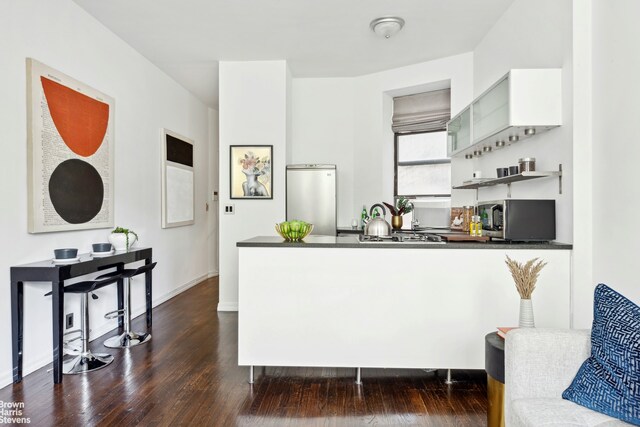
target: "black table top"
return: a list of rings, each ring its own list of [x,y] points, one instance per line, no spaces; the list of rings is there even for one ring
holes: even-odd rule
[[[152,258],[152,248],[133,248],[128,251],[117,251],[111,255],[98,257],[87,253],[78,255],[79,260],[71,263],[54,263],[52,259],[44,260],[11,267],[11,281],[60,281],[113,267],[122,263],[130,263]]]
[[[505,340],[496,334],[497,332],[486,334],[485,339],[485,369],[488,375],[489,375],[496,380],[504,384],[505,380],[504,351]]]
[[[486,335],[485,338],[487,345],[490,345],[498,350],[504,352],[505,344],[505,340],[496,333],[498,332],[493,332]]]

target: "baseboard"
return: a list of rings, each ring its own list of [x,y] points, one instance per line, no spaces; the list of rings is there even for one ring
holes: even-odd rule
[[[212,271],[208,273],[208,278],[216,277],[219,276],[219,272],[216,270],[217,271]]]
[[[204,274],[192,280],[168,293],[161,296],[153,300],[152,306],[155,307],[165,302],[181,293],[205,280],[209,277],[208,274]],[[137,316],[146,312],[146,306],[142,305],[138,310],[134,310],[134,313],[139,313],[135,315]]]
[[[154,308],[210,277],[209,273],[198,277],[175,289],[168,293],[153,299],[152,304]],[[23,377],[39,369],[48,364],[52,363],[52,356],[49,350],[46,355],[43,355],[30,363],[23,365]],[[104,324],[97,328],[92,328],[90,334],[90,340],[92,341],[108,333],[117,327],[117,321],[113,320]],[[0,375],[0,388],[7,386],[13,382],[12,373]],[[146,313],[146,306],[143,304],[132,310],[132,319]]]
[[[0,376],[0,388],[4,388],[6,386],[11,384],[12,382],[12,374],[8,374],[8,375],[5,374]]]
[[[47,355],[43,355],[37,359],[27,364],[23,364],[23,377],[39,369],[48,364],[52,363],[52,356],[50,350]],[[4,388],[6,386],[11,384],[13,381],[12,371],[11,373],[0,376],[0,388]]]
[[[227,311],[231,312],[238,311],[238,302],[219,302],[219,303],[217,307],[217,311]]]

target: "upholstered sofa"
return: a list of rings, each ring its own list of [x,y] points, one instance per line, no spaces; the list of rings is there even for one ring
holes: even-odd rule
[[[630,426],[630,424],[586,408],[569,401],[562,399],[562,393],[571,383],[581,365],[590,356],[590,330],[546,329],[530,328],[513,330],[507,334],[505,349],[505,418],[507,427],[530,426],[587,426],[591,427]]]

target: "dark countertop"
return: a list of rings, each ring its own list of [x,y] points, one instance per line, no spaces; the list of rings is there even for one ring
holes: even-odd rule
[[[312,248],[369,248],[382,249],[386,248],[401,249],[507,249],[513,250],[518,249],[555,250],[572,250],[572,244],[567,244],[554,242],[550,243],[533,243],[483,242],[451,242],[447,243],[421,242],[369,242],[363,243],[359,242],[357,236],[307,236],[303,242],[288,242],[277,236],[260,236],[237,242],[236,247],[289,247]]]

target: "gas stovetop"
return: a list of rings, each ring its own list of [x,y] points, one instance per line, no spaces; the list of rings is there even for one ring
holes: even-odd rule
[[[443,244],[445,243],[439,235],[433,234],[419,234],[399,233],[395,233],[389,236],[377,236],[359,235],[359,243],[414,243]]]

